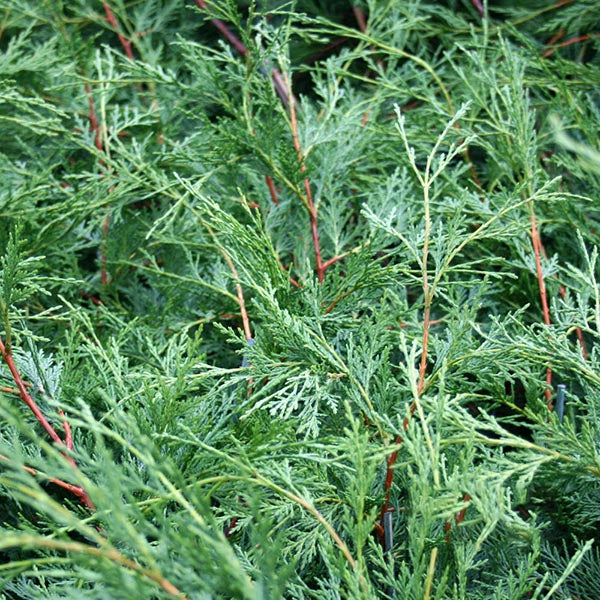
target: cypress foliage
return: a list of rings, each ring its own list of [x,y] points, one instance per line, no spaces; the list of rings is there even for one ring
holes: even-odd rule
[[[599,6],[595,0],[530,1],[320,0],[71,0],[0,0],[0,251],[0,595],[3,599],[82,598],[505,600],[600,598],[600,555],[596,540],[600,522],[600,288],[597,281],[600,183]]]

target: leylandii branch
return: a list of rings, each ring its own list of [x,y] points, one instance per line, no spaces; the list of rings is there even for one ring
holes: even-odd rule
[[[54,428],[49,422],[37,404],[28,391],[15,364],[10,346],[0,339],[0,353],[11,374],[19,395],[22,400],[29,408],[37,420],[55,444],[61,447],[71,450],[73,449],[72,434],[69,423],[63,419],[65,434],[65,440],[63,441]],[[69,484],[59,479],[51,478],[50,481],[71,492],[79,499],[81,503],[93,511],[95,507],[87,493],[82,487]],[[75,460],[65,454],[67,460],[76,470],[77,466]],[[35,475],[38,474],[36,470],[29,467],[24,467],[27,471]],[[0,455],[0,460],[6,460],[6,457]],[[64,419],[64,414],[61,409],[60,414]]]
[[[269,73],[276,91],[285,107],[289,109],[293,141],[294,147],[300,160],[302,174],[306,171],[303,152],[299,141],[296,111],[297,101],[292,92],[291,83],[286,74],[282,74],[277,68],[272,68]],[[318,210],[313,197],[309,179],[305,177],[303,183],[305,194],[306,207],[309,213],[311,233],[314,249],[318,282],[323,283],[325,274],[329,267],[349,254],[344,253],[323,261],[318,226]],[[224,22],[216,18],[211,18],[210,22],[237,51],[246,58],[250,52],[243,42],[232,33]],[[279,201],[273,180],[270,175],[266,175],[265,179],[273,204],[278,205]],[[203,10],[208,10],[208,3],[204,0],[195,0],[196,5]],[[259,68],[262,73],[267,75],[267,70],[264,66]],[[291,283],[297,287],[298,283],[290,278]]]

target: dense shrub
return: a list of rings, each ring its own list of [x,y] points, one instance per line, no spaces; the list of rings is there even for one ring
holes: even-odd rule
[[[0,249],[0,352],[0,592],[3,598],[457,599],[600,598],[600,556],[595,544],[600,518],[600,289],[596,281],[600,191],[599,6],[595,0],[509,2],[389,0],[347,1],[3,0],[0,46]]]

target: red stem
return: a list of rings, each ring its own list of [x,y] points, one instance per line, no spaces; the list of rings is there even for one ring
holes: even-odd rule
[[[394,474],[394,466],[396,462],[398,454],[397,450],[390,454],[387,458],[385,485],[385,495],[384,500],[380,514],[380,523],[376,524],[380,537],[381,544],[383,545],[384,541],[384,530],[383,526],[384,516],[388,511],[389,509],[391,490]],[[395,440],[395,444],[399,444],[402,443],[402,437],[398,436]]]
[[[362,33],[365,33],[366,29],[367,29],[365,13],[360,7],[354,6],[353,5],[352,9],[359,28]]]
[[[559,44],[554,47],[547,49],[542,55],[543,58],[546,58],[553,54],[557,49],[569,46],[570,45],[590,40],[591,39],[600,37],[600,34],[593,33],[591,34],[587,34],[580,36],[575,37],[565,41]]]
[[[219,19],[211,17],[210,21],[213,25],[231,45],[235,47],[240,54],[246,57],[249,53],[248,49],[238,37],[233,33],[229,29],[225,23]],[[288,102],[289,92],[286,84],[281,74],[278,69],[272,69],[271,74],[271,78],[276,91],[286,107],[288,106]],[[208,4],[203,0],[195,0],[197,6],[203,10],[208,10]],[[265,70],[261,69],[262,72],[266,74]]]
[[[576,327],[576,333],[583,358],[587,361],[589,357],[586,346],[582,331],[580,327]],[[567,294],[565,287],[561,284],[559,284],[559,292],[562,298],[566,300]],[[547,253],[543,244],[540,239],[540,246],[543,256],[546,260],[548,258]],[[555,278],[558,279],[558,274],[555,274]]]
[[[547,326],[551,326],[551,321],[541,259],[542,251],[542,245],[538,230],[536,217],[533,206],[531,208],[531,234],[534,250],[538,284],[539,290],[544,322]],[[546,380],[547,386],[545,392],[546,401],[549,410],[552,411],[553,407],[551,399],[552,393],[551,387],[552,381],[552,370],[548,367],[546,371]]]
[[[485,13],[483,3],[482,5],[481,0],[471,0],[472,5],[474,6],[479,13],[481,17],[484,17]]]
[[[460,525],[464,520],[466,514],[467,506],[457,513],[455,517],[455,521],[456,525]],[[446,543],[450,543],[450,533],[452,526],[451,521],[446,521],[444,529],[446,535],[445,537]],[[466,493],[463,498],[463,502],[470,502],[471,498],[470,494]]]
[[[0,391],[2,392],[9,393],[17,395],[20,395],[20,393],[17,389],[5,386],[0,386]]]
[[[88,99],[89,113],[90,128],[95,134],[94,140],[96,148],[101,151],[103,150],[102,138],[100,129],[95,110],[91,87],[89,83],[85,82],[85,88]]]
[[[424,310],[423,336],[422,343],[422,349],[419,370],[419,378],[417,388],[417,395],[420,396],[423,390],[425,382],[427,362],[428,346],[429,333],[431,322],[431,314],[429,302],[426,297],[426,304]],[[428,285],[425,286],[425,293],[427,296],[428,290]]]
[[[107,257],[107,245],[108,233],[110,221],[110,215],[108,212],[105,217],[102,225],[103,241],[101,252],[101,285],[105,286],[108,282]]]
[[[70,426],[65,422],[65,426],[66,444],[60,437],[52,426],[45,417],[29,393],[27,392],[26,385],[23,381],[14,362],[11,351],[5,346],[4,342],[0,338],[0,352],[11,373],[20,397],[30,409],[38,421],[42,426],[52,440],[58,445],[66,448],[72,451],[72,438]],[[49,480],[72,492],[81,502],[84,505],[92,510],[96,509],[86,491],[82,488],[78,486],[73,486],[60,480],[52,478]],[[68,462],[76,469],[77,467],[75,461],[72,457],[65,456]],[[60,410],[61,416],[65,414]]]
[[[16,386],[17,386],[20,397],[28,406],[44,429],[55,443],[61,446],[65,445],[52,426],[47,420],[33,399],[27,391],[14,362],[11,352],[7,349],[2,340],[0,340],[0,352],[11,373]]]
[[[63,411],[59,408],[59,414],[63,419],[63,428],[65,432],[65,445],[69,450],[73,450],[73,446],[72,433],[70,425],[66,419]]]
[[[239,282],[239,276],[236,268],[232,260],[226,252],[222,251],[222,253],[236,280],[235,284],[238,302],[240,309],[244,333],[247,340],[251,340],[252,336],[249,318],[247,312],[242,288]]]
[[[265,175],[265,180],[269,190],[272,202],[276,205],[279,205],[279,202],[276,189],[272,178],[270,175]]]
[[[95,505],[92,503],[84,489],[80,487],[66,482],[57,478],[49,477],[47,481],[67,490],[80,499],[82,503],[91,510],[95,510]],[[22,469],[37,477],[39,474],[37,470],[24,464]],[[1,454],[0,455],[0,460],[11,462],[9,458]]]
[[[323,271],[326,271],[329,267],[348,255],[347,253],[344,254],[335,256],[329,259],[323,263]]]
[[[321,253],[320,241],[318,229],[318,212],[313,199],[310,183],[306,176],[303,181],[306,194],[306,197],[310,219],[311,233],[314,249],[317,273],[319,283],[323,282],[326,268],[323,263]],[[291,94],[291,89],[286,78],[287,87],[290,91],[290,95],[288,99],[289,103],[290,116],[292,131],[293,143],[301,165],[301,172],[305,174],[306,168],[304,161],[304,157],[299,140],[295,107],[295,101]]]
[[[108,2],[104,1],[103,5],[106,15],[106,19],[113,28],[118,37],[127,57],[132,61],[134,61],[134,56],[132,50],[132,45],[130,40],[125,37],[122,33],[118,22]]]
[[[219,19],[215,18],[211,18],[210,21],[220,32],[236,49],[239,53],[245,56],[248,54],[248,48],[230,31],[225,23]],[[207,10],[208,6],[204,0],[195,0],[198,7],[203,10]]]

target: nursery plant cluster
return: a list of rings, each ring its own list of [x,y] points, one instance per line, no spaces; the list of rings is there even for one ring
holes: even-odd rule
[[[600,288],[597,281],[600,222],[600,6],[596,0],[56,0],[0,0],[0,595],[3,599],[478,600],[600,599]]]

